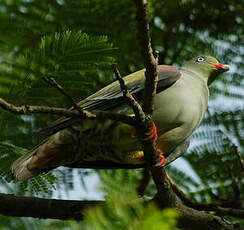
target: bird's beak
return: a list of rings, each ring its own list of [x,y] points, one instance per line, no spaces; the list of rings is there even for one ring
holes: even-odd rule
[[[225,72],[229,70],[230,70],[230,66],[228,65],[219,64],[218,62],[218,64],[216,63],[212,64],[214,65],[216,69],[222,71],[220,72]]]
[[[208,86],[217,78],[219,74],[227,71],[230,70],[230,66],[228,65],[221,64],[217,63],[214,63],[213,65],[217,71],[214,71],[208,79]]]

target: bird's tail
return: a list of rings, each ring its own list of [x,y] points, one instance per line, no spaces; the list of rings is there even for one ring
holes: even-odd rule
[[[15,161],[14,162],[11,167],[11,172],[16,179],[16,180],[20,181],[24,181],[37,175],[43,171],[39,169],[32,170],[28,169],[28,164],[30,163],[34,156],[36,151],[32,151],[22,156]]]
[[[26,155],[22,156],[13,163],[11,167],[11,171],[16,180],[20,181],[24,181],[41,173],[49,171],[61,165],[65,165],[73,160],[74,158],[73,146],[72,139],[68,137],[68,141],[66,143],[63,141],[64,137],[62,133],[58,133],[50,137],[45,140],[28,153]]]

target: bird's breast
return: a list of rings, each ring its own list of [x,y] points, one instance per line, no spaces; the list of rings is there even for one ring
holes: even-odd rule
[[[158,129],[159,139],[159,145],[167,152],[171,151],[180,143],[185,139],[190,136],[200,123],[205,113],[207,106],[209,94],[208,90],[207,85],[202,82],[198,79],[193,79],[187,76],[182,76],[173,86],[162,92],[158,94],[155,98],[155,108],[154,112],[153,117]]]

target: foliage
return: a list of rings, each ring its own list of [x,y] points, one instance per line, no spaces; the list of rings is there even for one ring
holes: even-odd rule
[[[38,100],[36,100],[36,96],[39,97],[42,102],[45,100],[51,104],[58,96],[58,92],[53,94],[49,89],[40,84],[41,78],[43,76],[54,77],[62,82],[69,78],[72,84],[67,84],[67,89],[75,91],[72,87],[76,83],[70,79],[72,76],[76,78],[82,77],[82,73],[94,73],[94,68],[98,70],[100,66],[105,71],[113,61],[113,59],[110,55],[113,49],[111,44],[107,42],[107,36],[90,36],[80,31],[72,31],[68,30],[64,32],[52,34],[42,37],[40,42],[34,50],[30,50],[26,49],[24,56],[20,55],[16,59],[18,63],[13,63],[11,66],[13,74],[20,77],[13,82],[19,87],[15,91],[18,100],[18,104],[23,102],[28,103],[38,104]],[[48,192],[52,195],[52,190],[56,181],[55,176],[50,173],[46,174],[43,174],[26,182],[21,183],[20,186],[19,193],[23,193],[25,191],[32,195],[35,193]],[[9,169],[12,162],[27,151],[15,145],[2,142],[0,145],[1,156],[0,161],[3,166],[0,171],[2,176],[9,180]],[[9,117],[4,112],[1,121],[3,127]],[[26,116],[21,116],[23,120],[28,121]],[[57,104],[61,104],[61,102],[65,98],[59,97],[61,101]],[[25,128],[23,126],[19,129],[23,132]],[[41,88],[43,95],[38,94]],[[9,71],[9,69],[6,65],[6,70]],[[34,118],[29,121],[34,122]],[[3,183],[6,180],[2,179]]]
[[[123,171],[118,171],[114,177],[110,177],[110,175],[103,172],[101,174],[103,183],[102,186],[103,190],[107,193],[106,198],[106,203],[103,207],[99,207],[91,209],[86,212],[84,222],[81,226],[85,229],[95,230],[110,229],[126,229],[130,230],[135,229],[140,229],[144,230],[149,229],[175,230],[178,228],[175,227],[177,214],[175,210],[167,209],[163,211],[159,211],[153,204],[146,205],[148,206],[143,205],[143,200],[138,199],[136,194],[135,187],[133,180],[134,176],[132,172],[127,175],[127,182],[126,186],[121,187],[121,184],[124,183],[124,178]],[[73,223],[73,230],[80,229],[79,224]]]

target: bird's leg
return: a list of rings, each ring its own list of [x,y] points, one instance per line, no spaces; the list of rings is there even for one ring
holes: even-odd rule
[[[134,127],[131,132],[131,137],[134,138],[139,138],[141,140],[149,140],[153,139],[157,140],[158,137],[157,132],[157,128],[154,122],[152,122],[152,127],[149,131],[148,133],[145,133],[145,137],[140,137],[137,135],[137,131]]]
[[[149,131],[149,133],[146,133],[146,135],[145,140],[149,140],[153,139],[157,140],[158,137],[157,132],[157,128],[154,122],[152,122],[152,127]]]
[[[163,155],[163,151],[159,148],[158,147],[157,152],[159,155],[159,162],[160,166],[165,166],[167,163],[165,156]]]
[[[158,137],[157,132],[157,128],[154,122],[152,122],[152,127],[146,135],[145,137],[141,138],[137,136],[137,132],[135,128],[133,128],[131,132],[131,136],[134,138],[136,137],[144,141],[147,140],[153,140],[151,139],[157,140]],[[163,151],[159,148],[157,148],[157,152],[159,156],[159,161],[157,165],[164,166],[168,163],[167,162],[165,156],[163,155]]]

